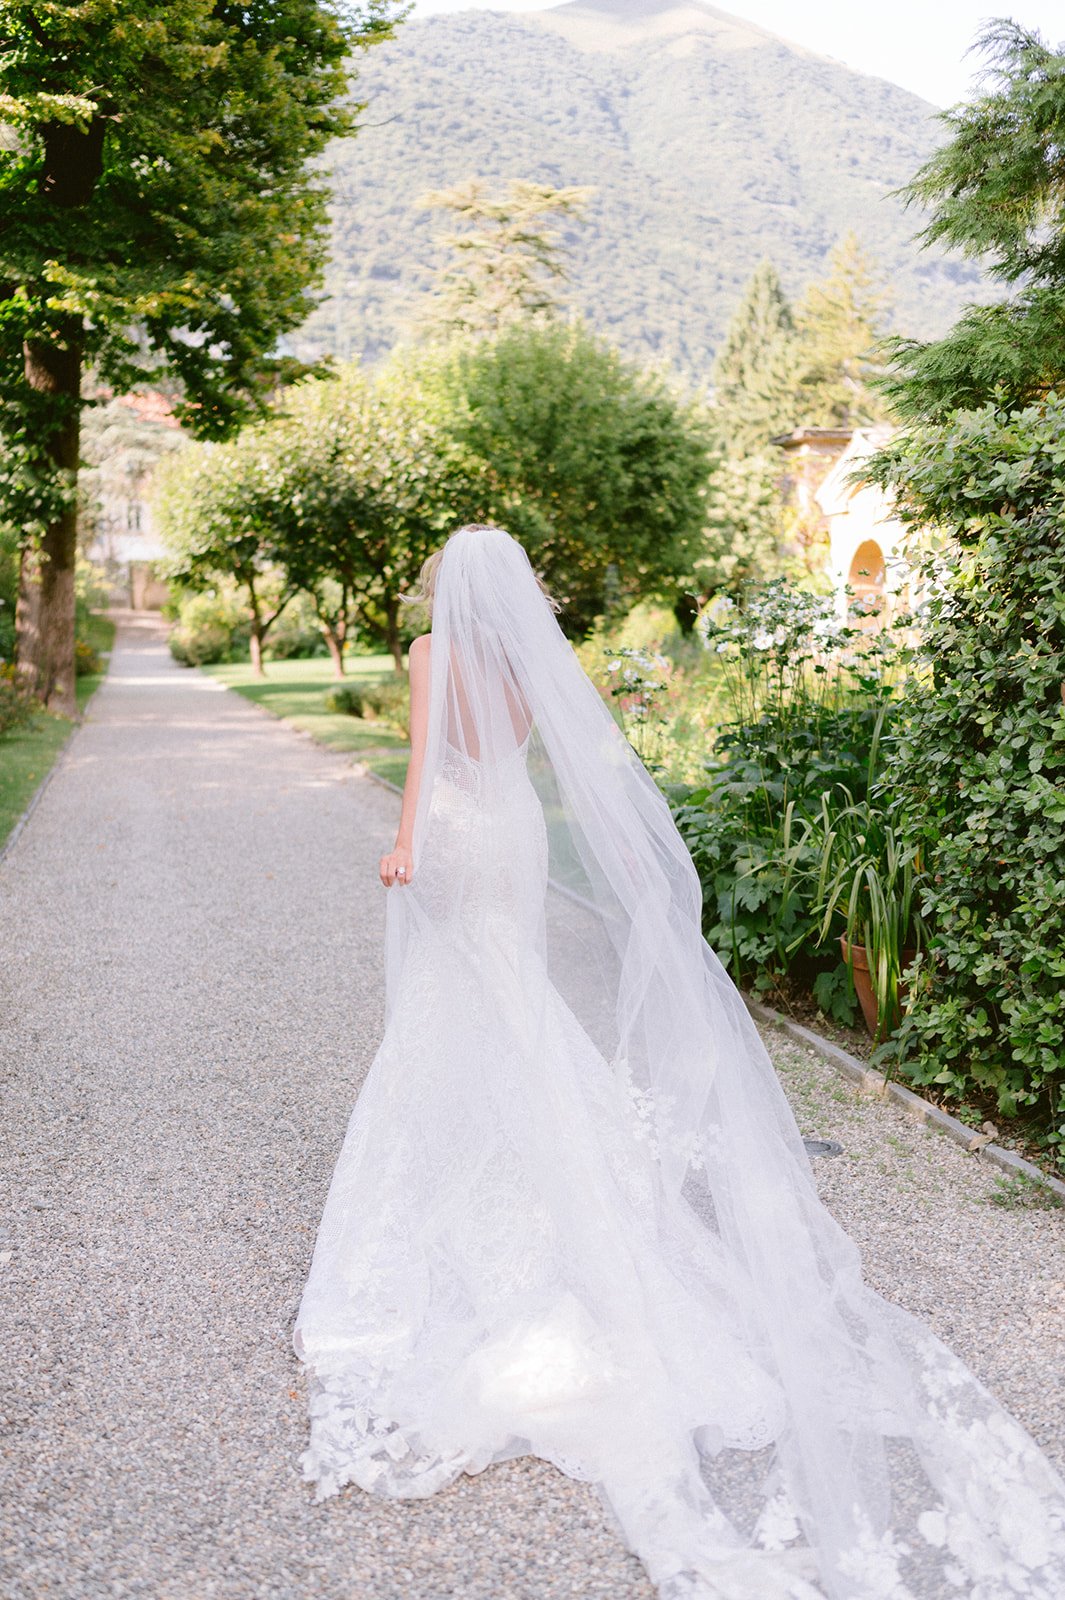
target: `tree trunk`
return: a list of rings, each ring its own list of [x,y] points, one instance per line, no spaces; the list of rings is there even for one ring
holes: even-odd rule
[[[251,614],[251,629],[249,643],[251,664],[254,676],[265,677],[262,655],[262,647],[266,629],[262,622],[260,606],[253,579],[246,579],[248,588]]]
[[[80,444],[80,393],[83,326],[79,317],[68,317],[58,323],[53,337],[29,338],[22,349],[27,386],[45,399],[36,426],[37,440],[53,466],[68,474],[69,503],[33,549],[22,548],[16,613],[17,666],[19,674],[52,711],[75,715],[74,584],[77,521],[75,494]],[[41,125],[44,155],[40,192],[61,212],[74,214],[90,202],[103,168],[103,149],[109,117],[97,114],[86,127],[75,121],[53,121]],[[80,223],[71,215],[68,232],[75,241]]]
[[[331,658],[334,678],[341,679],[345,677],[343,649],[348,629],[348,599],[346,586],[342,585],[340,606],[331,615],[317,590],[311,590],[317,618]]]
[[[66,507],[33,548],[24,545],[20,559],[19,590],[16,608],[17,669],[20,676],[51,710],[72,716],[76,713],[74,628],[75,622],[75,564],[77,521],[76,501],[72,493]],[[76,326],[66,347],[28,342],[24,348],[24,372],[29,386],[53,402],[57,421],[44,445],[51,463],[69,475],[67,487],[72,489],[77,475],[80,437],[81,325]]]
[[[330,622],[323,622],[322,626],[324,635],[332,662],[334,677],[342,680],[345,676],[345,671],[342,652],[342,645],[335,628]]]

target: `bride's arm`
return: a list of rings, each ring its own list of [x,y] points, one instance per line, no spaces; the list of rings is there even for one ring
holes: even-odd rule
[[[407,884],[413,876],[412,839],[425,751],[428,724],[430,635],[423,635],[413,641],[409,651],[410,727],[411,752],[404,789],[400,822],[394,850],[381,858],[379,871],[382,883],[388,888],[395,882]]]

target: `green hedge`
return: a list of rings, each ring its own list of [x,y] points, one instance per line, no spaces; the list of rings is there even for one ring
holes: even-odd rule
[[[1065,1163],[1065,410],[1065,399],[1052,395],[1040,404],[1012,414],[992,407],[957,415],[946,424],[921,429],[882,452],[875,468],[880,481],[895,488],[906,520],[939,532],[923,567],[926,598],[924,672],[912,682],[895,735],[887,742],[882,790],[925,857],[924,911],[933,933],[902,1028],[888,1048],[914,1082],[940,1086],[952,1096],[992,1095],[1005,1115],[1030,1115]]]

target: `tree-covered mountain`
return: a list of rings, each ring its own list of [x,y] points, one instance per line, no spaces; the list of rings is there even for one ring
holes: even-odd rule
[[[663,357],[690,375],[703,376],[744,285],[763,257],[774,260],[787,293],[796,295],[822,270],[829,249],[850,229],[881,268],[894,297],[892,325],[911,335],[939,334],[980,289],[972,266],[919,250],[911,240],[921,220],[890,193],[909,179],[941,140],[931,105],[895,85],[851,70],[697,0],[574,0],[558,8],[532,13],[457,12],[407,22],[366,60],[356,90],[367,102],[358,139],[334,145],[329,158],[335,177],[333,258],[326,301],[294,341],[297,355],[379,356],[414,319],[444,253],[435,241],[449,221],[419,206],[418,196],[475,175],[500,183],[511,178],[596,187],[584,223],[569,223],[572,303],[631,354]]]

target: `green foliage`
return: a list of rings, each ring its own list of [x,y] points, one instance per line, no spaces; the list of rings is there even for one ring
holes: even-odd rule
[[[871,385],[879,371],[874,358],[882,336],[887,297],[877,284],[874,268],[853,232],[840,240],[829,255],[825,276],[810,283],[798,308],[789,303],[773,265],[767,261],[758,267],[726,332],[724,346],[714,365],[714,414],[720,440],[729,454],[740,458],[759,457],[774,436],[802,426],[854,427],[883,418],[886,404]]]
[[[895,367],[884,387],[898,410],[908,417],[943,419],[956,409],[977,407],[991,401],[1016,409],[1065,381],[1065,191],[1062,156],[1065,139],[1065,45],[1052,50],[1038,34],[1000,18],[987,27],[978,43],[990,60],[983,93],[939,116],[950,137],[903,191],[910,202],[932,211],[932,218],[919,236],[926,245],[946,245],[982,262],[986,271],[1003,285],[1018,286],[1010,298],[993,306],[970,306],[945,338],[928,344],[904,338],[891,341]]]
[[[892,695],[898,652],[893,636],[836,619],[832,601],[795,591],[779,581],[748,597],[744,608],[719,600],[704,615],[700,627],[723,670],[730,714],[716,740],[705,783],[677,801],[674,812],[703,882],[705,932],[736,978],[764,989],[789,974],[813,988],[837,1018],[849,1020],[854,1011],[838,952],[819,948],[824,908],[816,900],[819,854],[814,828],[825,793],[846,790],[860,801],[866,797],[872,754]]]
[[[609,654],[604,675],[607,695],[615,702],[616,713],[633,748],[645,766],[654,773],[661,770],[660,750],[667,728],[663,705],[668,689],[669,663],[665,655],[636,647],[617,645]]]
[[[519,538],[563,607],[562,624],[573,638],[584,637],[609,604],[619,611],[646,597],[678,594],[693,565],[705,516],[706,494],[714,460],[705,420],[696,407],[679,398],[662,378],[623,359],[612,346],[579,323],[538,325],[517,323],[493,338],[457,345],[441,374],[455,439],[483,466],[488,514]]]
[[[328,655],[328,649],[315,611],[313,597],[304,591],[294,596],[271,629],[265,653],[269,660],[311,659]]]
[[[785,538],[786,518],[779,487],[781,460],[764,452],[723,459],[715,472],[708,489],[706,519],[698,553],[693,563],[692,575],[697,594],[706,595],[726,594],[738,597],[753,585],[780,577],[789,560]]]
[[[91,619],[94,612],[107,606],[110,602],[110,594],[104,571],[101,567],[78,550],[75,559],[75,611],[76,631],[79,637],[87,637],[91,627]]]
[[[262,442],[272,451],[273,473],[269,514],[292,578],[315,595],[321,619],[328,611],[327,584],[333,583],[338,616],[347,627],[345,607],[350,601],[361,637],[386,644],[398,664],[408,632],[399,596],[414,586],[423,561],[462,520],[475,520],[481,504],[483,468],[454,436],[436,381],[438,358],[429,352],[419,359],[397,358],[371,377],[357,367],[346,368],[337,379],[306,382],[289,393],[277,419],[280,432],[264,433]]]
[[[399,595],[414,584],[423,561],[453,528],[479,511],[483,469],[452,436],[431,383],[437,357],[425,356],[421,370],[395,362],[372,378],[354,366],[329,379],[308,379],[285,392],[267,421],[248,428],[227,445],[200,444],[189,449],[159,476],[156,505],[160,529],[171,553],[167,570],[187,583],[211,584],[219,574],[233,574],[253,600],[265,574],[280,575],[273,612],[262,616],[264,634],[299,589],[310,595],[319,628],[340,649],[356,627],[363,638],[385,642],[399,662],[406,634]]]
[[[698,594],[739,593],[746,584],[768,581],[787,571],[807,573],[811,564],[794,511],[785,506],[781,489],[782,461],[772,439],[799,426],[853,427],[883,417],[886,404],[871,386],[885,302],[875,283],[873,271],[854,234],[849,234],[831,252],[826,277],[811,284],[797,310],[791,306],[772,263],[765,261],[757,269],[733,318],[714,368],[714,400],[708,418],[725,457],[709,490],[703,546],[692,570]]]
[[[1059,1210],[1065,1202],[1060,1195],[1045,1183],[1022,1172],[997,1177],[995,1188],[988,1197],[989,1204],[1009,1210],[1030,1208],[1034,1209]]]
[[[200,443],[168,459],[158,472],[153,503],[159,531],[169,553],[157,563],[160,575],[186,589],[215,591],[220,580],[233,579],[247,594],[246,618],[252,643],[261,663],[262,647],[270,630],[297,589],[283,570],[261,485],[264,464],[271,457],[260,449],[257,430],[249,430],[225,444]],[[217,623],[208,630],[205,660],[229,659]],[[185,632],[179,630],[176,649],[184,652],[201,646],[185,644]],[[225,605],[231,610],[236,602],[227,596]]]
[[[1013,411],[988,406],[894,440],[873,464],[878,480],[895,488],[902,515],[916,527],[933,526],[944,543],[924,558],[926,629],[923,675],[905,698],[905,715],[889,743],[883,788],[897,806],[909,839],[923,851],[926,873],[922,909],[933,925],[932,941],[894,1051],[911,1077],[956,1095],[991,1094],[1006,1115],[1031,1107],[1050,1138],[1065,1147],[1062,1112],[1065,1036],[1065,687],[1065,400],[1050,394],[1044,403]]]
[[[358,683],[347,684],[328,691],[325,697],[325,706],[328,711],[344,713],[359,718],[387,723],[406,737],[409,732],[409,686],[405,674],[399,673],[386,678],[368,679]]]
[[[558,285],[566,276],[558,230],[547,218],[579,218],[584,204],[593,191],[588,188],[559,188],[522,179],[512,179],[501,196],[489,196],[484,180],[472,178],[450,189],[433,191],[421,197],[421,205],[451,213],[468,226],[439,240],[454,253],[438,276],[425,317],[432,332],[480,334],[495,332],[515,320],[538,314],[551,314],[559,308]]]
[[[793,312],[772,262],[766,260],[757,268],[729,324],[713,368],[715,414],[721,446],[732,456],[742,457],[763,450],[771,437],[796,426],[796,395],[801,379],[800,354]]]
[[[923,884],[919,845],[898,829],[875,786],[879,727],[871,748],[865,795],[858,801],[842,786],[822,794],[820,813],[806,826],[799,848],[806,857],[812,844],[816,858],[816,879],[812,892],[812,913],[821,919],[816,943],[822,947],[828,938],[844,937],[848,948],[848,972],[853,980],[853,946],[861,946],[865,952],[877,1016],[876,1038],[882,1040],[900,1026],[904,975],[920,949],[926,933],[919,909],[919,895]]]
[[[794,423],[806,426],[854,427],[884,419],[887,405],[873,385],[882,370],[877,353],[883,337],[888,301],[871,262],[855,234],[849,232],[830,253],[827,274],[809,285],[795,315],[800,371],[793,416]]]
[[[326,692],[324,700],[325,709],[330,712],[359,717],[364,716],[364,704],[361,686],[350,684],[331,689]]]
[[[82,379],[87,364],[107,386],[125,392],[164,370],[179,389],[178,409],[195,433],[218,438],[261,407],[265,393],[293,364],[276,354],[280,337],[304,320],[321,276],[326,247],[327,191],[314,160],[333,136],[353,130],[355,109],[345,102],[353,48],[388,35],[388,0],[366,0],[365,12],[319,0],[282,0],[239,6],[206,0],[85,0],[75,5],[46,0],[28,6],[0,0],[1,124],[0,152],[0,519],[17,529],[22,543],[18,662],[51,707],[74,712],[74,621],[72,599]]]
[[[169,636],[169,648],[175,659],[185,665],[195,666],[247,658],[248,624],[246,610],[231,591],[219,590],[200,594],[188,593],[179,600],[177,621]]]
[[[5,415],[17,434],[29,400],[13,369],[25,340],[78,344],[106,381],[123,388],[142,380],[154,352],[182,379],[188,418],[197,429],[215,433],[253,402],[277,336],[301,321],[324,258],[325,187],[305,165],[333,136],[351,129],[354,109],[341,103],[351,50],[388,32],[385,9],[374,0],[359,14],[306,0],[243,8],[215,5],[212,0],[141,0],[123,6],[120,23],[112,0],[90,0],[77,6],[3,4],[4,91],[0,116],[18,131],[0,150],[0,184],[5,216],[0,268],[9,285],[0,317]]]
[[[0,663],[14,659],[16,642],[15,625],[15,610],[18,592],[18,539],[15,530],[0,519]],[[0,470],[2,470],[2,456],[0,456]]]
[[[100,672],[102,667],[102,660],[98,653],[88,640],[81,638],[75,638],[75,671],[78,676],[92,675]]]
[[[35,726],[42,708],[39,701],[27,691],[24,683],[20,680],[13,662],[0,662],[0,735],[16,729]]]

